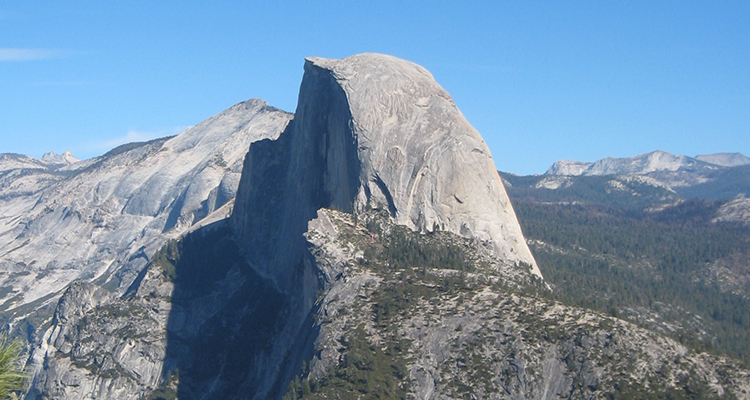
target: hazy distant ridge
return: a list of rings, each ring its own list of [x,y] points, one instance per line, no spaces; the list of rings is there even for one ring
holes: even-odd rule
[[[599,176],[606,175],[643,175],[656,172],[674,172],[679,171],[706,172],[728,167],[742,166],[750,164],[750,158],[739,153],[721,153],[702,155],[691,157],[683,155],[674,155],[660,150],[631,157],[620,158],[608,157],[591,163],[567,160],[557,161],[546,171],[544,175],[568,175],[572,176],[591,175]]]

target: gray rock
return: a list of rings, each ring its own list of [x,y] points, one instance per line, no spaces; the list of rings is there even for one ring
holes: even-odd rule
[[[554,162],[545,173],[547,175],[569,175],[576,176],[583,175],[588,168],[592,166],[592,163],[588,162],[583,162],[571,160],[562,160]]]
[[[125,399],[144,394],[160,384],[162,377],[162,363],[165,357],[166,337],[163,330],[169,311],[169,304],[156,297],[145,298],[138,302],[123,301],[107,291],[92,284],[77,282],[69,287],[59,301],[50,329],[32,355],[30,368],[38,370],[26,399],[77,399],[90,398]],[[160,291],[171,292],[171,288],[167,287]],[[161,286],[171,286],[162,281]]]
[[[170,304],[151,304],[165,297],[169,299],[171,292],[132,301],[120,299],[131,286],[135,290],[152,284],[146,266],[155,252],[171,239],[180,237],[205,222],[223,219],[229,214],[238,185],[245,153],[253,141],[277,137],[292,117],[289,113],[270,107],[262,100],[254,99],[240,103],[176,136],[143,143],[124,145],[100,157],[52,169],[40,161],[17,155],[0,155],[0,187],[5,195],[0,197],[0,265],[13,273],[0,274],[0,285],[13,289],[5,292],[1,311],[13,329],[25,329],[34,349],[29,369],[36,374],[33,393],[56,398],[132,398],[136,387],[143,393],[161,381],[165,350],[167,317],[171,314],[179,321],[179,309],[172,311]],[[111,293],[103,306],[96,297],[80,295],[79,284],[67,289],[76,280],[91,286],[94,293]],[[205,320],[209,309],[195,308],[190,314],[193,322]],[[126,335],[130,331],[143,335],[139,341]],[[81,309],[82,316],[68,309],[72,303]],[[66,293],[55,312],[55,320],[51,314],[62,294]],[[107,307],[110,313],[100,313],[96,306]]]
[[[742,197],[738,197],[722,205],[717,212],[716,216],[713,220],[713,222],[728,222],[741,223],[746,225],[750,225],[750,198]]]
[[[127,289],[145,265],[145,260],[168,240],[182,235],[194,224],[232,199],[235,195],[246,150],[253,141],[277,137],[291,118],[290,114],[268,106],[263,100],[254,99],[240,103],[176,136],[143,143],[124,145],[94,159],[74,162],[68,152],[62,156],[71,163],[53,168],[47,165],[57,159],[50,154],[42,161],[18,155],[0,155],[0,268],[7,269],[23,266],[16,274],[0,274],[0,286],[12,289],[0,294],[1,312],[10,317],[12,326],[37,308],[40,302],[47,306],[53,293],[58,298],[74,280],[95,281],[121,293]]]

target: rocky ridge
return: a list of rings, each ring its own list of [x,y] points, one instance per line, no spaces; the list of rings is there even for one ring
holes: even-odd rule
[[[750,193],[750,158],[738,153],[723,153],[700,155],[695,157],[677,156],[659,151],[628,158],[607,158],[591,163],[564,160],[555,162],[542,176],[521,178],[522,186],[513,188],[517,194],[526,190],[528,198],[539,198],[540,192],[532,194],[529,189],[545,189],[561,192],[542,196],[546,198],[587,197],[594,203],[602,202],[602,194],[607,196],[607,201],[630,202],[630,208],[644,208],[656,211],[677,205],[685,200],[700,199],[723,203],[713,218],[714,222],[736,222],[746,224],[750,223],[746,199]],[[506,185],[511,182],[505,177]],[[608,196],[618,192],[617,196]]]
[[[203,219],[211,219],[216,214],[229,215],[239,181],[244,153],[251,142],[262,138],[278,136],[291,118],[290,114],[270,107],[260,99],[239,104],[175,137],[121,146],[100,157],[65,165],[53,165],[30,157],[15,155],[0,155],[0,185],[3,189],[0,203],[0,315],[9,330],[37,346],[49,338],[54,311],[61,296],[73,282],[80,281],[95,285],[116,296],[122,295],[138,277],[154,253],[171,238],[180,237]],[[34,357],[43,357],[44,349],[40,347]],[[80,303],[90,302],[88,298],[81,298]]]
[[[715,222],[735,222],[750,225],[750,198],[740,197],[724,203],[718,210],[716,216],[713,220]]]
[[[716,154],[697,155],[695,158],[699,160],[704,161],[709,163],[726,167],[732,167],[746,165],[750,164],[750,158],[740,153],[714,153]]]
[[[750,191],[750,183],[746,180],[747,172],[750,167],[750,158],[738,153],[722,153],[703,155],[693,157],[672,155],[661,150],[632,157],[618,158],[609,157],[592,163],[573,161],[557,161],[546,171],[545,176],[641,176],[651,178],[660,184],[670,188],[689,198],[710,198],[718,200],[726,200],[739,196],[746,196]]]

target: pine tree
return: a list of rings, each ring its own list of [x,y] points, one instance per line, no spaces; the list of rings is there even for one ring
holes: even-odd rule
[[[23,368],[21,360],[22,346],[20,339],[9,340],[7,334],[0,334],[0,399],[14,398],[14,392],[23,390],[24,381],[26,377],[23,372]]]

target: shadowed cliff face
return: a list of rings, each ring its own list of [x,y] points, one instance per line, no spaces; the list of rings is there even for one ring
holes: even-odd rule
[[[232,225],[242,249],[251,265],[262,275],[274,281],[281,291],[287,292],[301,275],[302,262],[306,249],[303,233],[307,230],[307,222],[314,218],[319,208],[332,207],[350,212],[358,185],[359,166],[356,138],[352,136],[349,125],[351,120],[344,93],[330,75],[307,63],[300,91],[300,98],[295,118],[277,140],[266,140],[255,143],[250,149],[245,162],[232,221]],[[307,277],[313,277],[308,270]],[[314,280],[307,279],[314,285]]]
[[[274,390],[275,383],[285,359],[276,353],[286,354],[287,348],[276,349],[278,342],[286,344],[283,339],[290,303],[287,297],[277,291],[271,283],[257,275],[242,258],[231,237],[231,231],[225,227],[215,229],[206,229],[193,233],[179,242],[173,242],[158,253],[153,268],[161,268],[174,285],[171,300],[171,308],[167,326],[165,357],[162,376],[163,382],[176,381],[174,388],[179,398],[239,399],[273,397],[269,392]]]
[[[241,256],[226,222],[222,220],[195,231],[177,241],[171,241],[158,251],[125,296],[116,296],[93,284],[78,282],[66,291],[55,311],[52,333],[46,339],[42,372],[35,379],[27,399],[72,399],[93,398],[116,399],[171,399],[176,395],[182,399],[226,399],[273,398],[283,384],[276,381],[284,375],[286,363],[300,364],[297,358],[309,353],[290,345],[289,337],[296,337],[297,321],[289,325],[292,304],[288,297],[278,292],[272,283],[260,277]]]

